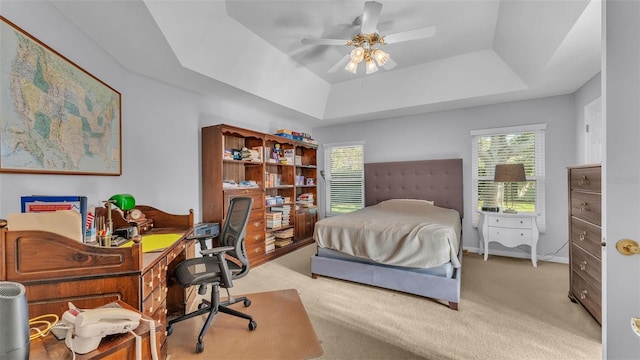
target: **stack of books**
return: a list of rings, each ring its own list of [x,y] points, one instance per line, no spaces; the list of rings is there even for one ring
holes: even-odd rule
[[[298,196],[297,201],[298,204],[303,207],[315,207],[314,202],[314,197],[313,193],[303,193]]]
[[[282,226],[282,213],[280,212],[267,212],[266,215],[266,227],[270,229],[274,229],[281,228]]]
[[[281,220],[282,226],[288,226],[290,223],[291,209],[291,205],[282,205],[278,206],[272,206],[271,209],[272,212],[277,212],[281,214]]]
[[[273,233],[268,233],[265,239],[265,253],[269,253],[275,251],[275,243],[276,239]]]
[[[282,247],[290,244],[294,242],[293,241],[294,232],[293,228],[288,228],[290,229],[279,230],[281,231],[276,231],[273,233],[275,237],[275,241],[274,243],[276,248]]]

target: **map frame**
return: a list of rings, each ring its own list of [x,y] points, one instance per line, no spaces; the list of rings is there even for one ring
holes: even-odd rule
[[[76,167],[62,168],[39,166],[8,166],[2,162],[11,155],[6,152],[2,143],[5,139],[20,141],[11,138],[12,133],[5,130],[4,124],[8,123],[8,119],[2,119],[2,112],[0,112],[0,173],[23,173],[46,174],[87,175],[122,176],[122,104],[121,93],[116,90],[81,67],[4,17],[0,15],[0,37],[5,37],[2,33],[8,27],[25,38],[40,50],[58,61],[68,66],[73,75],[73,79],[81,78],[83,83],[92,83],[91,89],[98,89],[102,92],[108,93],[112,100],[107,104],[101,104],[97,102],[98,106],[117,108],[117,126],[114,118],[113,126],[109,127],[109,131],[113,136],[109,137],[110,141],[116,143],[105,146],[103,157],[108,159],[102,167],[93,163],[91,167],[84,167],[80,165]],[[0,107],[13,105],[2,104],[3,99],[8,96],[6,92],[10,92],[11,82],[7,79],[2,79],[3,74],[0,70]],[[3,50],[0,54],[0,65],[10,60]],[[64,146],[64,136],[56,139]],[[48,116],[55,118],[53,111]],[[116,166],[110,165],[117,162]],[[39,108],[39,112],[45,109]],[[75,85],[81,86],[77,82]]]

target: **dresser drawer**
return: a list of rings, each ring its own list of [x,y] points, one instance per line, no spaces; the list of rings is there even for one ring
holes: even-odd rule
[[[600,288],[601,288],[601,260],[593,255],[589,253],[579,246],[574,243],[571,248],[571,267],[574,272],[581,274],[584,279]]]
[[[601,315],[602,311],[601,298],[601,289],[598,287],[582,278],[579,273],[573,271],[572,276],[571,290],[573,295],[600,324],[601,322]]]
[[[264,243],[265,237],[265,231],[263,230],[254,230],[250,232],[248,230],[245,236],[245,240],[246,244]]]
[[[571,242],[579,246],[598,258],[601,259],[601,228],[585,221],[572,217],[571,220]]]
[[[224,193],[224,215],[225,219],[228,210],[230,199],[237,197],[250,197],[253,199],[251,216],[256,212],[262,212],[265,206],[264,193],[263,189],[236,189],[232,190],[226,190]]]
[[[509,217],[507,216],[488,216],[488,226],[491,227],[513,228],[524,229],[532,229],[532,218]]]
[[[601,198],[600,194],[586,193],[575,191],[571,191],[571,215],[599,226],[601,225]]]
[[[600,167],[588,167],[586,168],[577,168],[571,169],[570,176],[570,188],[574,189],[587,191],[601,193],[601,171]]]

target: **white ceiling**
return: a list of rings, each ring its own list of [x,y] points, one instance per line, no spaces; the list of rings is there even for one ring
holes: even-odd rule
[[[363,13],[364,1],[244,0],[210,1],[170,0],[84,1],[52,0],[53,4],[77,26],[129,70],[209,96],[218,96],[246,102],[250,106],[320,126],[342,122],[374,119],[561,94],[572,93],[600,71],[601,33],[601,5],[599,0],[479,0],[417,1],[379,0],[383,5],[377,31],[383,35],[434,25],[437,33],[431,38],[381,46],[398,65],[392,70],[382,70],[366,76],[361,68],[356,76],[341,70],[329,75],[326,71],[351,50],[345,46],[303,45],[301,38],[328,38],[349,39],[359,31],[356,18]]]

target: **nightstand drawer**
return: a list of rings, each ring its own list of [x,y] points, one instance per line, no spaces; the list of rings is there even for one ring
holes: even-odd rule
[[[495,241],[500,243],[505,246],[510,247],[514,247],[523,244],[531,244],[532,240],[532,233],[531,229],[517,229],[509,228],[489,227],[489,237],[491,241]]]
[[[491,227],[514,228],[523,229],[531,229],[532,225],[532,218],[528,217],[524,218],[494,216],[490,216],[488,219],[488,226]]]

